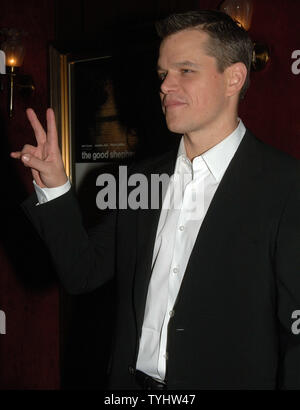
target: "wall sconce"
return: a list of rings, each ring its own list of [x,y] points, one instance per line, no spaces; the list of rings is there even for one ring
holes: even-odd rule
[[[224,12],[229,15],[241,26],[248,31],[251,26],[253,11],[253,5],[252,0],[225,0],[219,5],[219,10]],[[254,42],[254,45],[252,61],[252,71],[259,71],[263,69],[269,61],[270,57],[270,53],[269,49],[267,45],[261,44]]]
[[[19,68],[23,63],[24,56],[25,50],[24,46],[22,42],[22,36],[26,33],[13,29],[4,28],[0,30],[0,32],[5,39],[3,43],[1,44],[1,48],[5,54],[6,58],[6,76],[8,76],[9,88],[9,117],[13,118],[14,96],[15,90],[16,88],[24,92],[31,93],[35,88],[32,81],[31,77],[27,75],[22,75],[18,73]]]

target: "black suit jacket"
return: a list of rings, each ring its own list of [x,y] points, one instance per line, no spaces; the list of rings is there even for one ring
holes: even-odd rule
[[[261,142],[247,131],[215,194],[201,227],[189,261],[168,329],[168,343],[167,380],[171,389],[273,389],[277,388],[300,389],[300,335],[292,333],[292,312],[300,309],[300,179],[299,162]],[[61,197],[46,204],[35,206],[36,196],[27,199],[24,208],[48,246],[61,279],[66,289],[72,293],[81,293],[94,289],[115,276],[118,303],[111,371],[111,388],[134,388],[133,375],[137,356],[148,286],[151,274],[151,261],[160,210],[120,210],[110,212],[88,235],[82,226],[80,211],[73,192],[69,192]],[[149,177],[154,173],[173,173],[177,153],[171,152],[153,160],[137,165],[131,172],[142,172]]]

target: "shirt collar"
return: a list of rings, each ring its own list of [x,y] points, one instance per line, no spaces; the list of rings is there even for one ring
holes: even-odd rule
[[[240,118],[238,117],[239,123],[236,129],[228,136],[219,143],[201,155],[193,159],[192,166],[197,165],[197,159],[202,158],[206,164],[209,170],[216,180],[218,182],[220,182],[243,137],[246,131],[245,126]],[[180,143],[177,156],[177,162],[180,157],[187,159],[186,151],[184,143],[184,139],[182,136]]]

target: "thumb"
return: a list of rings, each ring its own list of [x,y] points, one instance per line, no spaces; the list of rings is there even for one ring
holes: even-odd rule
[[[45,161],[39,159],[33,155],[27,153],[23,155],[22,155],[21,159],[24,165],[27,167],[33,168],[40,172],[45,172],[47,169],[48,168],[46,163],[45,162]]]

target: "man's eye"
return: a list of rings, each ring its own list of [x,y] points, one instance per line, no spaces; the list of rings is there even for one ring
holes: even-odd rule
[[[165,80],[164,79],[166,78],[166,73],[160,73],[159,72],[158,77],[161,82]]]
[[[194,71],[190,69],[183,69],[180,71],[184,74],[188,73],[192,73]]]

